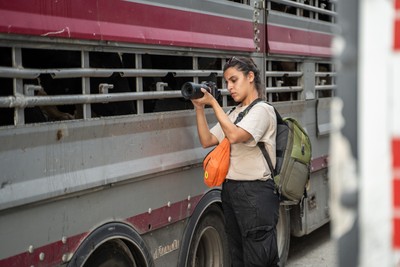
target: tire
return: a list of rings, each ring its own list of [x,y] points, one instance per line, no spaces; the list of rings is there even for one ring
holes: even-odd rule
[[[80,245],[73,255],[73,256],[67,266],[72,267],[80,266],[87,267],[110,267],[108,266],[134,267],[138,266],[143,267],[154,267],[154,263],[147,247],[140,235],[130,226],[122,223],[107,223],[94,230]]]
[[[93,252],[85,263],[84,267],[112,267],[116,266],[121,267],[134,267],[138,266],[136,262],[133,257],[133,256],[128,247],[122,240],[118,239],[108,241],[101,245]]]
[[[195,229],[189,251],[187,266],[196,267],[211,267],[230,266],[230,257],[228,247],[227,237],[225,231],[223,214],[220,208],[216,206],[210,206],[201,218]]]
[[[290,242],[290,213],[289,206],[282,205],[280,206],[279,215],[279,220],[277,226],[277,239],[278,249],[280,260],[280,266],[282,267],[286,264],[289,252]]]

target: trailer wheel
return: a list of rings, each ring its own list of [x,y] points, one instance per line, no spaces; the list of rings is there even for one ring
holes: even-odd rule
[[[93,254],[89,257],[84,266],[85,267],[99,267],[97,266],[106,267],[111,267],[115,266],[124,267],[134,267],[138,266],[130,250],[126,244],[122,240],[118,239],[114,239],[106,242],[96,249]]]
[[[107,223],[96,229],[84,240],[76,251],[68,264],[69,267],[81,266],[88,267],[100,267],[119,266],[123,267],[127,266],[134,267],[138,266],[142,267],[153,267],[154,263],[146,245],[139,234],[132,228],[128,225],[121,223]]]
[[[277,239],[278,249],[280,260],[280,266],[285,266],[288,257],[290,244],[290,213],[289,206],[282,205],[280,206],[279,215],[279,220],[277,226]]]
[[[227,239],[224,226],[224,220],[222,212],[220,208],[216,206],[211,206],[203,215],[196,227],[189,250],[188,262],[188,266],[195,267],[203,267],[230,266],[230,259]]]

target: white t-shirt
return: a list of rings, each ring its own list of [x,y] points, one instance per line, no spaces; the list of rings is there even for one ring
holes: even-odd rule
[[[269,169],[268,164],[261,150],[257,145],[258,142],[264,142],[266,148],[271,159],[273,166],[275,166],[276,158],[276,143],[275,145],[277,123],[276,122],[276,116],[273,107],[264,102],[259,102],[250,109],[249,111],[237,125],[239,127],[245,130],[252,135],[251,139],[245,143],[231,144],[231,154],[229,171],[226,178],[234,180],[265,180],[271,178],[271,172]],[[225,136],[219,123],[210,130],[213,135],[221,142]],[[240,112],[246,109],[247,106],[242,106],[238,105],[228,116],[233,123]]]

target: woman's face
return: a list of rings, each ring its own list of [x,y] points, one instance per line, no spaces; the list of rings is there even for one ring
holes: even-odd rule
[[[226,69],[224,73],[224,78],[227,84],[227,88],[231,95],[234,101],[238,103],[243,102],[250,94],[255,89],[254,84],[254,73],[250,71],[250,72],[246,75],[235,67],[231,67]]]

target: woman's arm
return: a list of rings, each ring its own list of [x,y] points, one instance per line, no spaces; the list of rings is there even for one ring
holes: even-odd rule
[[[208,147],[213,145],[218,144],[218,140],[209,130],[207,122],[205,116],[204,109],[205,105],[210,105],[213,109],[217,118],[226,137],[227,137],[231,144],[245,142],[252,138],[251,134],[241,128],[237,126],[229,120],[228,116],[219,104],[217,100],[210,94],[203,88],[201,89],[204,94],[203,98],[191,100],[196,108],[196,114],[198,130],[201,143],[203,147]]]
[[[205,148],[215,145],[219,143],[218,139],[210,132],[206,118],[205,114],[204,107],[200,108],[196,108],[196,114],[197,128],[201,145]]]
[[[214,111],[223,131],[231,144],[240,143],[246,142],[252,138],[252,135],[243,129],[239,127],[229,120],[228,115],[227,115],[216,100],[214,99],[212,104],[211,105],[214,110]]]

